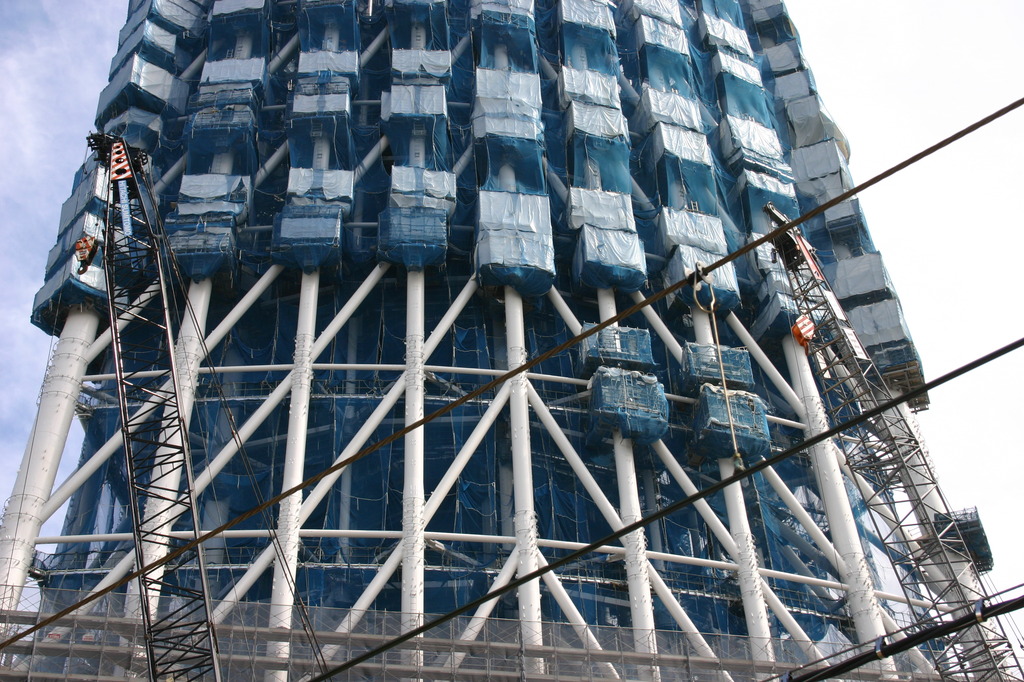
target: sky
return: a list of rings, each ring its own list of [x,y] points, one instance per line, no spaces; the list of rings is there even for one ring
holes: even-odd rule
[[[126,0],[3,0],[0,4],[0,182],[0,269],[4,283],[0,306],[0,377],[8,389],[0,395],[0,499],[9,495],[29,430],[52,339],[28,323],[32,300],[41,283],[47,252],[54,243],[60,207],[70,193],[73,173],[86,156],[85,143],[125,14]],[[951,0],[788,0],[788,5],[825,104],[852,144],[851,171],[861,182],[1023,95],[1018,28],[1024,24],[1024,4],[1016,0],[987,0],[970,4]],[[897,289],[928,378],[933,378],[1024,335],[1017,279],[1024,253],[1024,231],[1019,209],[1023,175],[1018,159],[1024,154],[1024,113],[1022,109],[860,195],[871,231]],[[1024,352],[1019,352],[931,392],[931,408],[918,416],[951,508],[978,507],[994,551],[996,568],[988,577],[1000,591],[1024,582],[1024,542],[1020,542],[1024,473],[1020,397],[1024,384]],[[77,440],[65,458],[64,473],[77,459]],[[60,531],[51,523],[43,532]]]

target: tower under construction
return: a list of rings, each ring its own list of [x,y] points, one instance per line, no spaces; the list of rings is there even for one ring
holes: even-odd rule
[[[105,88],[99,97],[90,157],[75,175],[33,309],[33,323],[56,338],[28,445],[0,524],[0,679],[178,679],[755,680],[878,650],[856,679],[1024,680],[998,621],[984,620],[982,575],[994,562],[976,511],[948,508],[913,415],[928,406],[924,374],[896,295],[852,189],[847,141],[823,107],[783,1],[779,0],[131,0]],[[75,416],[86,431],[82,453],[63,452]],[[974,613],[972,624],[932,638],[929,628]],[[64,512],[61,535],[43,536],[43,523]],[[890,657],[882,649],[909,636],[916,645]],[[78,461],[70,476],[56,478],[62,457]]]

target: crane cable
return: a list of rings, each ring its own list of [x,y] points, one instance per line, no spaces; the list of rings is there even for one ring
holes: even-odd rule
[[[579,334],[533,358],[424,417],[296,485],[202,535],[147,566],[139,568],[103,590],[94,593],[0,642],[0,650],[30,634],[36,632],[135,579],[144,572],[174,560],[181,554],[231,528],[354,462],[399,439],[408,433],[476,398],[599,332],[638,312],[686,286],[693,286],[706,275],[763,244],[769,243],[801,224],[948,146],[1024,105],[1024,98],[1020,98],[860,184],[728,254],[709,266],[699,267],[686,277],[605,320],[583,330]],[[573,560],[627,534],[745,478],[806,448],[832,437],[849,428],[983,365],[1024,345],[1022,338],[852,419],[733,475],[696,494],[627,525],[603,539],[569,555]],[[498,595],[496,591],[397,638],[390,644],[367,653],[375,656]],[[517,587],[565,564],[565,557],[508,584]],[[366,659],[364,655],[308,682],[323,680]]]

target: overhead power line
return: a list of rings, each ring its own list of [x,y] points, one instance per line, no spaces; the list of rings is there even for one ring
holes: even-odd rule
[[[183,554],[340,470],[432,421],[485,394],[511,378],[528,371],[541,363],[683,288],[697,284],[706,275],[764,244],[772,242],[793,228],[858,194],[1024,105],[1024,98],[1020,98],[814,209],[739,248],[726,256],[603,321],[585,329],[579,334],[449,403],[434,412],[354,454],[190,541],[147,566],[139,567],[119,580],[0,642],[0,650],[99,599],[151,570],[174,560]],[[503,588],[439,618],[312,680],[324,680],[365,660],[412,638],[490,599],[561,566],[571,557],[578,558],[618,538],[801,451],[904,401],[911,399],[1024,345],[1022,338],[879,407],[769,459],[750,466],[747,470],[724,480],[699,493],[660,510],[648,517],[626,526],[611,535],[543,568],[513,581]]]

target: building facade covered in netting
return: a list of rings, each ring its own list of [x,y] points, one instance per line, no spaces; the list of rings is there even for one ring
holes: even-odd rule
[[[794,219],[851,189],[848,143],[821,103],[785,5],[774,0],[131,0],[95,125],[148,153],[153,199],[179,274],[173,351],[190,446],[198,526],[213,529],[714,262],[773,229],[765,204]],[[338,664],[830,427],[827,397],[794,327],[801,313],[782,258],[768,243],[406,434],[204,543],[205,577],[180,569],[176,578],[208,589],[224,679],[296,679]],[[847,439],[829,440],[632,533],[343,674],[338,679],[754,679],[820,659],[985,597],[978,577],[992,562],[977,515],[946,509],[923,450],[897,486],[928,513],[856,466]],[[39,414],[0,533],[2,609],[19,628],[120,580],[136,568],[128,474],[122,446],[102,259],[81,270],[74,246],[85,235],[103,242],[109,169],[92,159],[74,177],[32,316],[35,324],[59,339],[43,388]],[[849,198],[800,225],[860,343],[893,395],[922,385],[922,369],[895,293],[856,199]],[[138,601],[132,582],[2,652],[7,671],[41,678],[102,679],[143,671]],[[996,626],[965,640],[935,640],[863,673],[933,679],[1021,679]],[[55,480],[68,429],[77,414],[86,440],[74,474]],[[919,564],[908,558],[939,538],[961,551]],[[41,524],[67,505],[61,536],[40,537]],[[902,409],[907,424],[927,405],[926,394]],[[134,302],[138,316],[163,314],[146,298]]]

